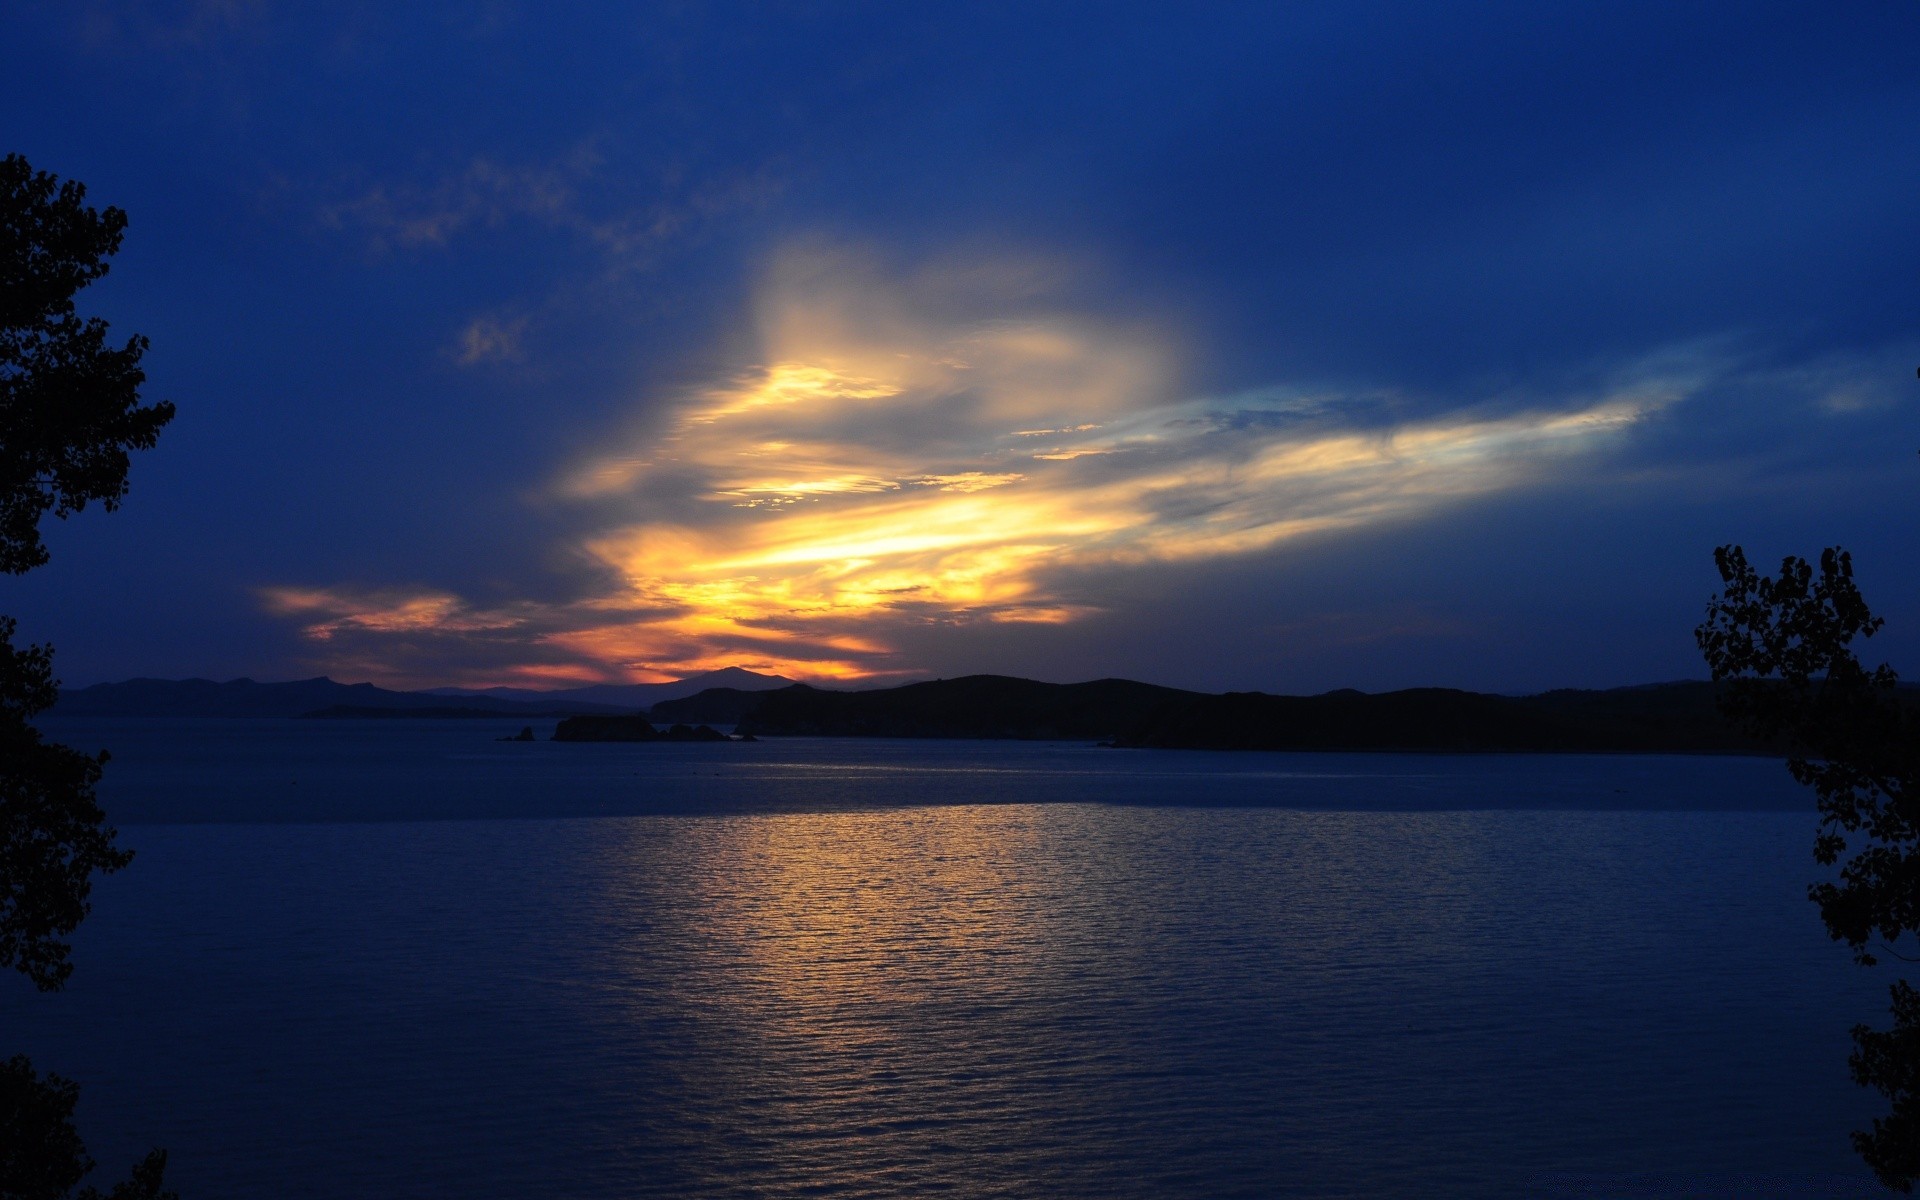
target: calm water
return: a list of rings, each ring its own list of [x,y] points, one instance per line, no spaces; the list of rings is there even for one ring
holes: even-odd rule
[[[1225,755],[993,743],[790,741],[714,746],[500,746],[494,723],[56,722],[59,737],[116,750],[105,795],[139,861],[100,887],[69,991],[49,998],[0,980],[0,1045],[83,1081],[83,1131],[113,1171],[151,1143],[172,1148],[174,1181],[189,1200],[232,1197],[1869,1195],[1845,1138],[1873,1107],[1845,1076],[1848,1025],[1881,1017],[1884,983],[1848,964],[1807,903],[1812,815],[1778,763],[1735,759]]]

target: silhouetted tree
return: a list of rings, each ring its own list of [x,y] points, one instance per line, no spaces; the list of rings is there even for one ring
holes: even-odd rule
[[[146,377],[138,364],[149,343],[137,335],[119,349],[108,344],[106,321],[77,316],[73,298],[79,289],[108,273],[108,260],[120,247],[127,216],[119,208],[93,209],[85,204],[85,186],[33,170],[21,155],[0,159],[0,571],[19,573],[48,561],[37,523],[48,509],[63,518],[97,500],[111,511],[126,492],[130,450],[150,448],[175,411],[169,402],[141,406],[138,392]]]
[[[127,218],[119,209],[87,207],[84,186],[36,171],[19,155],[0,160],[0,572],[19,574],[48,561],[38,523],[49,512],[62,519],[96,501],[111,511],[126,492],[130,451],[149,448],[174,411],[170,404],[141,405],[143,337],[113,347],[104,320],[78,317],[73,299],[78,290],[107,272],[107,259],[118,250]],[[92,877],[127,866],[132,854],[117,847],[92,791],[106,759],[47,742],[30,722],[56,700],[49,647],[14,647],[15,621],[0,616],[0,967],[17,969],[44,992],[59,989],[71,973],[69,936],[87,914]],[[70,1124],[78,1088],[57,1076],[38,1077],[24,1058],[0,1064],[0,1200],[66,1198],[92,1166]],[[110,1196],[116,1200],[160,1196],[165,1153],[154,1152]],[[90,1187],[78,1194],[84,1200],[102,1195]]]
[[[1878,950],[1905,961],[1916,960],[1891,948],[1905,933],[1920,936],[1920,720],[1896,695],[1897,676],[1888,665],[1865,669],[1850,647],[1855,637],[1870,638],[1880,627],[1854,582],[1850,556],[1838,547],[1822,551],[1818,572],[1802,558],[1786,558],[1777,577],[1763,577],[1749,565],[1740,546],[1725,546],[1714,555],[1725,590],[1711,602],[1695,637],[1716,680],[1728,681],[1721,707],[1754,735],[1790,745],[1789,771],[1816,794],[1820,820],[1814,855],[1823,866],[1839,865],[1837,880],[1814,883],[1809,890],[1833,939],[1847,941],[1860,965],[1876,965]],[[1884,1184],[1908,1193],[1920,1179],[1920,993],[1903,978],[1891,984],[1893,1026],[1884,1032],[1856,1025],[1850,1067],[1855,1082],[1879,1090],[1891,1103],[1890,1113],[1852,1136],[1856,1148]]]
[[[125,1200],[179,1200],[176,1193],[162,1189],[166,1152],[153,1150],[133,1170],[130,1179],[104,1194],[92,1187],[72,1191],[95,1166],[72,1123],[72,1113],[78,1098],[78,1086],[56,1075],[38,1076],[25,1056],[0,1062],[0,1196],[13,1200]]]
[[[87,914],[92,874],[117,870],[131,861],[131,853],[117,848],[92,791],[107,755],[93,756],[44,740],[30,719],[53,705],[56,695],[48,647],[13,648],[14,620],[0,616],[0,966],[16,968],[43,990],[57,990],[71,973],[70,945],[64,940]]]

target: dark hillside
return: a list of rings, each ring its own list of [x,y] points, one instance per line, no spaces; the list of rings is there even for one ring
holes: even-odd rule
[[[1000,676],[980,675],[863,692],[833,692],[800,685],[761,694],[760,703],[741,721],[741,729],[757,734],[898,737],[1006,738],[1011,739],[1110,738],[1141,727],[1162,715],[1200,697],[1195,693],[1125,680],[1108,679],[1066,686]]]
[[[660,721],[719,724],[737,724],[758,707],[770,692],[763,690],[750,691],[732,687],[718,687],[704,690],[692,696],[657,702],[648,711],[653,718]]]
[[[1143,727],[1120,739],[1122,745],[1220,749],[1318,750],[1409,750],[1463,752],[1697,752],[1754,753],[1768,750],[1730,727],[1715,709],[1713,685],[1701,683],[1600,692],[1563,691],[1513,698],[1446,689],[1414,689],[1378,694],[1343,691],[1308,697],[1239,693],[1202,697],[1176,714]]]
[[[463,711],[452,715],[468,715],[481,711],[500,715],[521,716],[622,711],[612,706],[588,702],[544,703],[514,701],[478,695],[463,697],[454,705],[446,695],[387,690],[369,683],[343,684],[324,677],[296,681],[260,682],[245,678],[226,681],[138,679],[61,691],[54,713],[59,716],[272,718],[297,717],[327,710],[354,709],[353,715],[368,715],[364,710],[388,710],[394,715],[445,715],[450,706]]]
[[[1064,686],[998,676],[974,676],[861,692],[826,691],[802,685],[758,694],[718,691],[655,708],[656,717],[678,720],[737,720],[742,731],[779,735],[1110,740],[1125,747],[1219,749],[1483,752],[1784,753],[1745,737],[1719,716],[1716,685],[1700,681],[1599,691],[1560,690],[1522,698],[1431,688],[1372,694],[1348,690],[1313,696],[1280,696],[1249,692],[1208,695],[1116,679]]]
[[[1445,689],[1416,689],[1375,695],[1346,690],[1312,697],[1235,693],[1197,698],[1178,712],[1133,731],[1119,740],[1122,745],[1217,749],[1364,750],[1416,749],[1458,751],[1567,749],[1576,740],[1563,722],[1531,710],[1522,702],[1502,697]]]

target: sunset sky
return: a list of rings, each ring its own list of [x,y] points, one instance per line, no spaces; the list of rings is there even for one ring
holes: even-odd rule
[[[151,339],[148,397],[174,400],[181,415],[135,466],[126,507],[51,530],[52,565],[0,587],[27,640],[51,641],[70,686],[140,675],[370,680],[396,686],[643,682],[732,665],[812,680],[878,683],[980,672],[1294,692],[1431,685],[1522,691],[1704,676],[1690,633],[1715,585],[1712,547],[1737,540],[1761,561],[1845,543],[1888,629],[1872,649],[1920,678],[1920,7],[1909,4],[779,5],[293,5],[232,3],[11,5],[0,18],[2,145],[130,213],[126,248],[83,306]]]

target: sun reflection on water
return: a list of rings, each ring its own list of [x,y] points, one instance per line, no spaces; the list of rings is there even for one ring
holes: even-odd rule
[[[1321,1044],[1331,1006],[1354,1007],[1353,1019],[1378,1026],[1397,1005],[1440,1030],[1472,1014],[1435,1015],[1432,973],[1480,953],[1488,931],[1514,922],[1485,883],[1489,861],[1479,814],[1211,813],[1208,825],[1176,811],[1080,805],[977,805],[696,819],[652,827],[650,836],[609,846],[609,870],[622,882],[603,901],[614,921],[640,921],[610,945],[612,974],[634,980],[629,1019],[657,1022],[664,1001],[686,1022],[676,1036],[698,1069],[677,1082],[674,1102],[698,1113],[684,1157],[709,1174],[688,1184],[723,1191],[750,1177],[773,1193],[822,1189],[848,1195],[896,1194],[936,1179],[954,1195],[1001,1195],[1008,1180],[1046,1181],[1055,1154],[1096,1175],[1161,1137],[1154,1115],[1177,1103],[1185,1128],[1217,1120],[1244,1139],[1250,1094],[1259,1112],[1339,1142],[1313,1114],[1349,1083],[1306,1076],[1278,1081],[1220,1051],[1221,1041]],[[1006,1175],[953,1179],[955,1161],[996,1163]],[[1385,844],[1396,874],[1381,878],[1368,867]],[[1248,1161],[1249,1178],[1272,1173],[1273,1162]],[[1196,1053],[1212,1074],[1194,1075]]]

